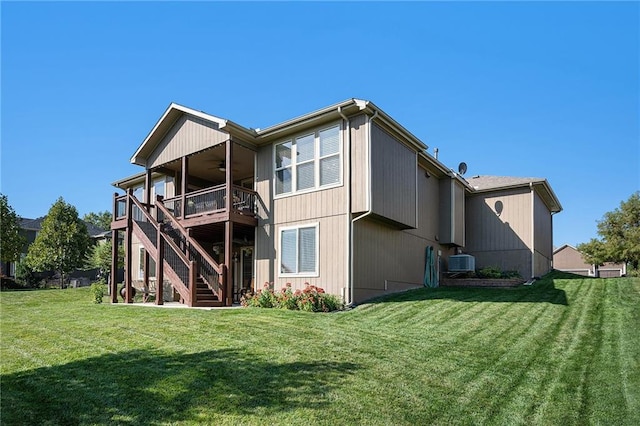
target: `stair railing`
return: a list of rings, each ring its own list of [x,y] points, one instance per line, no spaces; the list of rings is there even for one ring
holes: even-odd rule
[[[142,204],[131,193],[129,196],[134,208],[134,220],[132,221],[149,240],[152,244],[160,235],[160,241],[156,241],[155,248],[157,254],[159,246],[162,243],[163,261],[170,267],[173,277],[172,281],[176,281],[174,287],[187,302],[191,307],[195,301],[195,291],[196,289],[195,276],[196,269],[195,262],[190,261],[187,257],[171,238],[162,230],[162,225],[156,221]],[[155,235],[152,239],[147,233],[144,226],[142,226],[137,222],[146,222],[153,225]],[[156,262],[160,261],[156,255]],[[161,232],[157,232],[159,228]]]
[[[197,275],[200,276],[210,289],[217,295],[219,300],[223,300],[221,289],[225,287],[221,285],[221,276],[223,276],[223,267],[214,260],[211,257],[206,251],[190,234],[179,222],[171,212],[164,206],[162,197],[158,195],[156,205],[158,217],[158,221],[170,224],[173,229],[179,233],[179,240],[184,242],[184,254],[188,260],[195,263],[197,270]]]

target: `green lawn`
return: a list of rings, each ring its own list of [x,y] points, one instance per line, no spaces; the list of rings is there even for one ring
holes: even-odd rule
[[[422,289],[364,305],[350,311],[327,314],[255,309],[213,310],[166,309],[92,304],[89,289],[1,293],[1,424],[309,424],[531,424],[568,425],[573,424],[640,425],[640,279],[581,279],[557,274],[532,286],[513,289]]]

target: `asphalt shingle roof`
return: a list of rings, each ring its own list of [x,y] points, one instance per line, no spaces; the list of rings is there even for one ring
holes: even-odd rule
[[[22,218],[20,221],[20,226],[22,229],[29,230],[37,231],[41,230],[43,220],[45,219],[45,216],[34,219]],[[106,231],[99,228],[88,222],[84,222],[87,228],[89,235],[94,238],[100,236],[104,236]]]
[[[498,176],[485,175],[483,176],[475,176],[468,179],[468,183],[475,189],[480,191],[518,186],[523,186],[532,183],[544,182],[545,178],[529,177],[520,177]]]

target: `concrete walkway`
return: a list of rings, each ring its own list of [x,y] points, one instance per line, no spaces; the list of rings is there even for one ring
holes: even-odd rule
[[[145,303],[139,302],[127,304],[119,301],[120,302],[110,305],[117,306],[126,306],[147,307],[158,308],[181,309],[213,310],[234,309],[242,308],[241,304],[235,304],[231,306],[215,307],[190,307],[184,304],[177,302],[166,302],[162,305],[157,305],[154,303],[150,302]]]

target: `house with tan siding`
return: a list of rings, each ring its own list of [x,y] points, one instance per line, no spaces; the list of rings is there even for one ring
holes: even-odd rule
[[[564,244],[553,251],[553,263],[554,269],[585,276],[606,278],[626,276],[626,264],[620,263],[607,262],[602,265],[588,264],[582,253],[575,247],[568,244]]]
[[[371,101],[350,99],[264,129],[252,129],[206,113],[171,103],[130,159],[145,170],[140,173],[113,183],[125,193],[115,193],[112,238],[126,246],[124,298],[131,300],[132,287],[155,290],[157,303],[175,299],[192,306],[221,306],[236,303],[244,292],[267,283],[277,289],[290,282],[295,289],[310,283],[339,296],[348,304],[423,285],[436,286],[439,278],[448,272],[449,257],[463,253],[477,257],[476,267],[493,266],[519,271],[525,278],[546,273],[551,268],[552,215],[562,209],[547,180],[523,178],[465,178],[428,153],[425,144]],[[118,300],[114,281],[111,301]],[[494,211],[499,201],[503,207],[499,215]]]
[[[516,271],[524,278],[539,277],[550,271],[553,263],[553,215],[561,210],[561,206],[546,178],[537,178],[494,176],[473,176],[468,181],[472,189],[466,197],[466,227],[468,235],[465,250],[475,255],[477,267],[495,266],[504,271]]]

